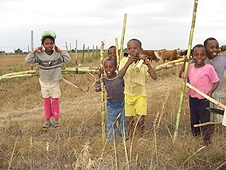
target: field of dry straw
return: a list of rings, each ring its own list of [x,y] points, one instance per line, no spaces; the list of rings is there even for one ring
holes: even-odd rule
[[[148,114],[145,120],[145,133],[146,143],[139,144],[135,136],[130,145],[125,145],[117,135],[115,144],[102,143],[101,128],[101,114],[100,93],[95,92],[93,85],[95,81],[96,75],[87,74],[63,75],[64,78],[77,86],[76,88],[62,81],[60,82],[62,94],[60,101],[61,116],[60,121],[61,127],[57,129],[51,128],[47,131],[43,131],[41,127],[44,123],[43,104],[38,80],[38,76],[26,78],[13,79],[0,82],[0,170],[10,169],[23,170],[29,169],[38,170],[44,169],[47,170],[86,170],[90,169],[109,170],[122,170],[126,169],[137,170],[144,170],[148,169],[153,170],[173,170],[177,169],[184,170],[201,170],[226,169],[226,128],[220,125],[215,125],[215,130],[212,136],[212,144],[208,146],[204,146],[201,138],[196,139],[191,135],[189,121],[189,116],[188,97],[185,96],[182,110],[179,131],[176,142],[173,142],[173,138],[182,80],[177,77],[181,66],[176,67],[162,71],[157,71],[158,79],[154,81],[155,80],[147,79],[148,99]],[[24,63],[24,56],[6,56],[4,55],[0,57],[0,76],[6,73],[17,71],[29,70],[30,66]],[[99,66],[99,60],[95,60],[91,62],[85,62],[80,66]],[[152,63],[155,65],[160,63]]]

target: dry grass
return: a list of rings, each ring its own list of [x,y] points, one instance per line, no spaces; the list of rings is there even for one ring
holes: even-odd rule
[[[226,169],[226,129],[220,125],[215,126],[216,130],[212,137],[212,144],[206,147],[202,146],[202,139],[194,139],[190,132],[189,117],[189,111],[187,97],[185,96],[182,112],[178,137],[174,144],[172,138],[174,130],[181,86],[181,81],[178,77],[179,67],[173,68],[158,72],[158,80],[154,81],[150,79],[147,82],[149,107],[146,122],[145,137],[148,141],[143,144],[139,144],[135,139],[131,145],[125,146],[123,142],[117,137],[115,145],[107,144],[102,144],[101,129],[100,93],[94,92],[93,85],[95,77],[88,74],[80,75],[64,75],[64,78],[76,85],[78,89],[61,81],[62,98],[60,98],[61,108],[60,129],[51,128],[47,131],[43,131],[41,127],[44,122],[43,111],[43,105],[38,81],[38,77],[16,79],[0,82],[0,131],[0,169],[32,169],[36,170],[43,169],[81,170],[86,169],[109,169],[129,169],[133,170],[142,169],[173,170],[177,169],[188,170],[194,170],[198,169],[203,170],[222,169]],[[0,75],[13,71],[12,67],[19,67],[23,70],[30,68],[24,62],[24,56],[1,56]],[[94,61],[91,63],[85,63],[81,66],[99,66],[99,61]]]

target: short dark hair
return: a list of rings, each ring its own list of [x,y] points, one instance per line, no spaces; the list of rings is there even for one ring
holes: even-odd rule
[[[104,62],[104,66],[107,61],[111,61],[113,63],[115,67],[117,67],[117,63],[115,59],[111,58],[107,58]]]
[[[193,55],[195,47],[196,48],[204,48],[206,53],[207,53],[207,50],[205,46],[201,44],[198,44],[194,46],[192,50],[192,57]]]
[[[111,48],[115,48],[117,47],[113,45],[109,47],[107,51],[109,55],[109,51]]]
[[[218,42],[215,38],[211,37],[207,38],[204,42],[204,46],[207,47],[208,41],[214,40]]]
[[[142,44],[141,41],[135,38],[131,39],[130,39],[127,44],[127,46],[129,42],[130,43],[132,41],[137,41],[140,47],[141,48],[142,48]]]
[[[46,38],[47,39],[48,38],[53,40],[54,45],[55,43],[55,39],[51,36],[44,36],[43,38],[42,36],[41,42],[42,46]]]

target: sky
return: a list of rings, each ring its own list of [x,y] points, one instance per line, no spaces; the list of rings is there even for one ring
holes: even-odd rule
[[[51,30],[55,32],[57,36],[56,41],[56,45],[65,50],[67,43],[68,48],[74,49],[76,46],[76,39],[78,44],[78,49],[82,49],[84,44],[91,49],[95,46],[99,46],[103,40],[105,44],[105,49],[115,44],[115,38],[118,38],[119,48],[120,48],[122,34],[124,13],[128,14],[127,15],[124,43],[124,48],[126,48],[126,44],[130,39],[135,38],[139,39],[142,43],[142,48],[148,50],[171,49],[187,49],[189,38],[194,4],[194,0],[102,0],[66,0],[62,1],[40,0],[0,0],[0,51],[11,52],[19,48],[25,52],[31,49],[31,31],[33,31],[33,42],[34,48],[40,46],[40,42],[42,31],[47,30]],[[203,44],[204,40],[209,37],[215,37],[218,41],[220,45],[226,44],[226,0],[199,0],[198,3],[192,46],[199,43]]]

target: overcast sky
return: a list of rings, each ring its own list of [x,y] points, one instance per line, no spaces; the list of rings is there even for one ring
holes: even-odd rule
[[[127,20],[124,44],[125,48],[128,40],[132,38],[137,38],[141,40],[144,49],[175,49],[177,48],[186,49],[188,45],[189,34],[191,25],[194,0],[103,0],[65,0],[61,1],[41,0],[0,0],[0,50],[11,52],[18,48],[28,52],[28,47],[31,43],[31,30],[34,34],[34,48],[40,45],[41,34],[43,30],[53,30],[57,33],[56,44],[64,50],[66,41],[69,47],[75,48],[76,39],[78,42],[78,49],[82,49],[83,44],[91,48],[94,44],[99,46],[102,39],[105,43],[105,48],[115,44],[115,38],[117,37],[120,45],[122,31],[124,14],[127,13]],[[199,0],[193,40],[193,44],[202,43],[207,37],[214,37],[219,41],[220,45],[226,44],[226,0]]]

